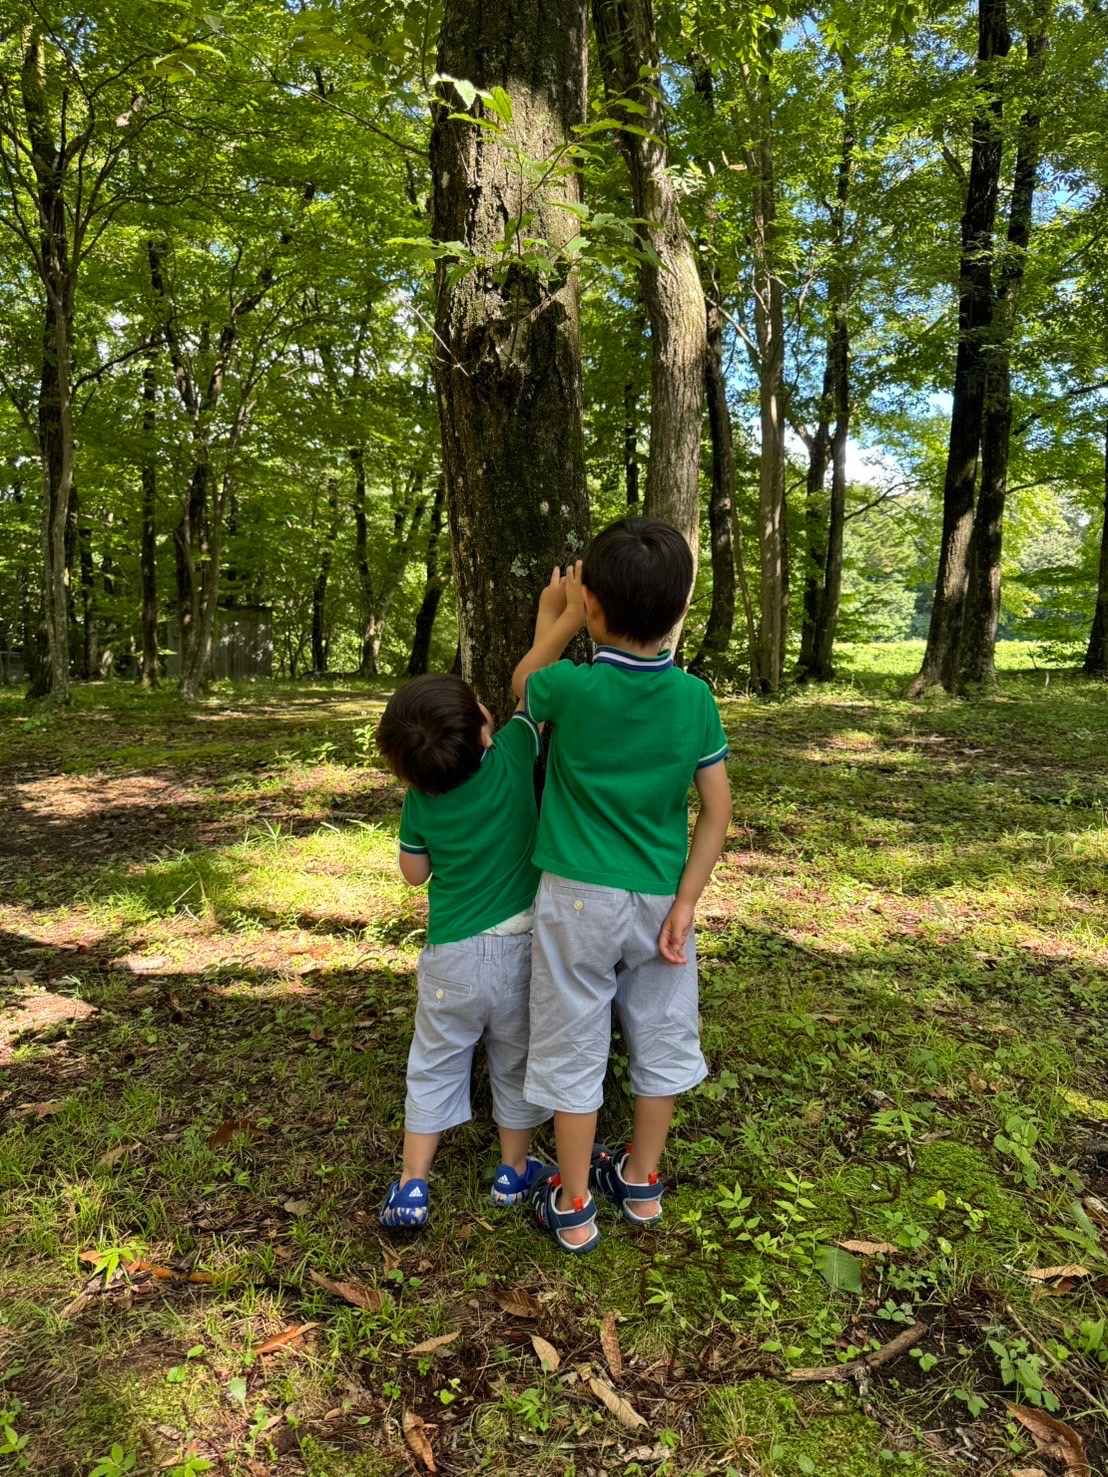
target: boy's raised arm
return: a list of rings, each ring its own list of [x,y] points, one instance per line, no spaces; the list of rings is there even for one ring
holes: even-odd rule
[[[518,664],[513,674],[512,687],[516,697],[523,700],[527,679],[531,673],[556,661],[585,622],[585,613],[581,579],[582,561],[568,566],[565,575],[556,567],[540,598],[532,646]]]

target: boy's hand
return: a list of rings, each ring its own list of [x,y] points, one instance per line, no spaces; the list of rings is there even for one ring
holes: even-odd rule
[[[552,621],[558,618],[566,608],[566,582],[563,578],[560,567],[555,565],[549,582],[540,594],[538,612],[540,617]]]
[[[568,565],[562,583],[565,594],[565,608],[567,615],[573,617],[578,629],[585,624],[586,616],[583,594],[582,569],[584,562],[578,559],[575,563]]]
[[[688,962],[685,946],[694,922],[695,909],[693,905],[678,898],[674,902],[662,926],[659,939],[659,952],[666,961],[675,965],[684,965]]]

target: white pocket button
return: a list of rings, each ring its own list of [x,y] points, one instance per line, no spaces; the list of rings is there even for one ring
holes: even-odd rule
[[[436,999],[441,1001],[444,997],[444,992],[441,988],[436,991]]]
[[[573,906],[575,911],[579,913],[582,911],[584,905],[583,900],[578,899],[574,901]]]

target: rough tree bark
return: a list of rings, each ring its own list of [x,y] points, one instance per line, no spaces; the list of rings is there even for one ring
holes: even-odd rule
[[[1108,676],[1108,425],[1106,425],[1104,444],[1104,499],[1097,587],[1097,599],[1083,669],[1089,675]]]
[[[143,459],[141,471],[142,495],[140,561],[142,650],[141,665],[143,688],[156,687],[159,678],[158,663],[156,560],[156,454],[153,439],[156,416],[156,375],[152,350],[147,356],[143,371]]]
[[[959,331],[943,498],[943,525],[934,601],[923,663],[908,692],[914,697],[938,682],[951,691],[957,688],[961,636],[969,577],[969,558],[985,390],[985,356],[993,305],[992,270],[995,216],[1002,155],[1002,99],[997,63],[1008,54],[1010,43],[1005,0],[978,0],[978,42],[977,77],[979,108],[974,119],[970,169],[962,219],[959,288]]]
[[[500,721],[513,709],[509,679],[534,616],[536,597],[554,564],[582,552],[589,526],[583,445],[578,283],[568,264],[546,279],[524,264],[504,268],[496,247],[527,214],[526,235],[545,239],[554,257],[575,232],[578,222],[559,202],[578,203],[580,191],[577,173],[554,164],[536,183],[522,167],[516,149],[535,160],[551,160],[573,140],[572,128],[584,120],[587,0],[504,0],[498,7],[447,0],[439,42],[438,71],[486,90],[501,86],[512,98],[512,121],[500,131],[449,118],[460,103],[448,82],[434,111],[431,145],[433,232],[437,242],[460,241],[478,256],[476,268],[452,281],[452,261],[440,260],[437,271],[434,353],[463,673]]]
[[[441,475],[437,480],[430,514],[425,566],[426,576],[423,597],[415,619],[412,645],[406,672],[409,677],[421,675],[428,671],[432,633],[442,595],[449,579],[449,570],[442,570],[441,541],[445,503],[445,483]]]
[[[1006,250],[999,266],[985,371],[985,390],[981,435],[981,479],[971,537],[967,598],[961,636],[959,685],[992,683],[995,679],[995,644],[1000,612],[1002,543],[1012,419],[1011,354],[1018,300],[1023,281],[1031,232],[1040,153],[1041,81],[1048,43],[1048,13],[1050,0],[1037,0],[1026,44],[1032,100],[1021,119],[1008,223]]]
[[[651,224],[639,228],[659,262],[640,262],[640,284],[651,327],[651,416],[644,513],[672,523],[687,538],[696,563],[699,549],[699,469],[707,345],[705,302],[695,250],[680,210],[677,192],[670,177],[665,106],[659,90],[659,59],[651,0],[593,0],[593,19],[602,74],[613,112],[624,98],[643,108],[628,120],[648,134],[621,132],[620,143],[629,167],[635,216]]]

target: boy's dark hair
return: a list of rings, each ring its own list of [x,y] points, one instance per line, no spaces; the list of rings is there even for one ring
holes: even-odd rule
[[[444,794],[458,787],[478,769],[484,753],[481,735],[486,719],[471,688],[459,677],[446,674],[427,674],[415,678],[392,696],[377,727],[377,743],[390,768],[400,780],[421,792],[434,795]]]
[[[611,524],[591,542],[583,562],[582,581],[600,603],[609,632],[645,644],[661,639],[676,625],[689,600],[694,574],[693,558],[687,542],[677,530],[663,521],[634,515]]]

